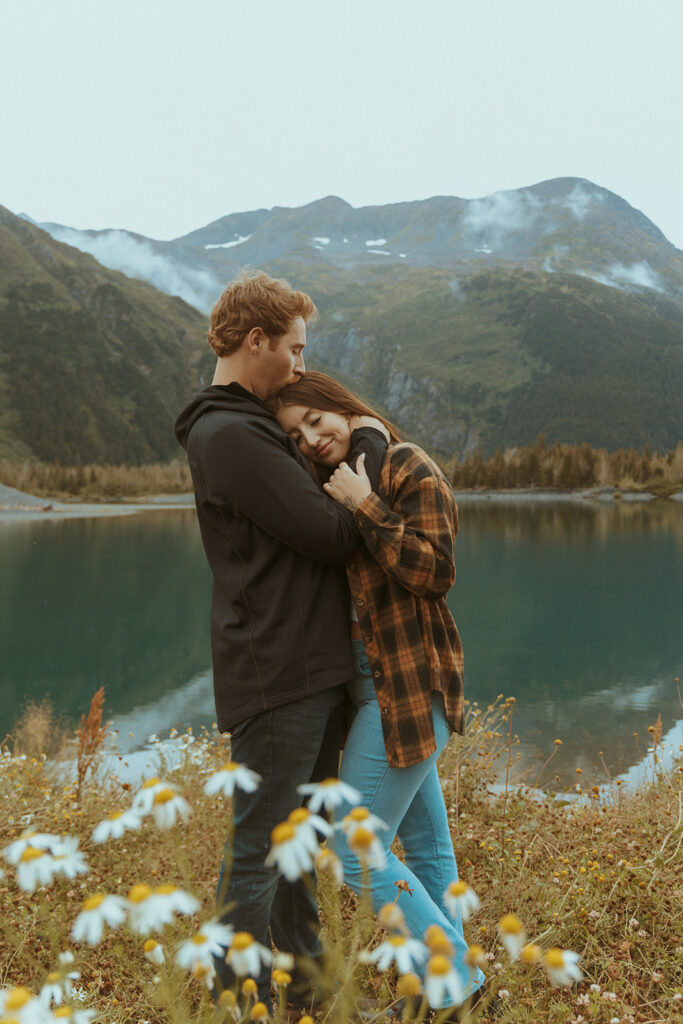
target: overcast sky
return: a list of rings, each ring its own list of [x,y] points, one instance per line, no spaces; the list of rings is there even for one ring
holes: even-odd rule
[[[584,177],[615,192],[652,219],[676,245],[683,249],[682,0],[0,0],[0,203],[13,211],[81,228],[122,227],[158,238],[174,238],[231,212],[276,206],[298,206],[333,193],[358,206],[448,195],[475,197],[564,175]]]

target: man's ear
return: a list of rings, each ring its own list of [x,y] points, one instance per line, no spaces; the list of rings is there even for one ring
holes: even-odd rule
[[[246,342],[248,351],[252,354],[256,354],[265,342],[267,336],[261,327],[253,327],[246,336]]]

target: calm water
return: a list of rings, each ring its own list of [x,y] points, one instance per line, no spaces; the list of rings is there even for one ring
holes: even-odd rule
[[[683,716],[674,680],[683,668],[681,583],[683,563],[683,508],[670,501],[654,505],[598,508],[564,504],[461,504],[461,533],[456,546],[458,578],[449,600],[465,646],[467,696],[485,705],[500,693],[517,697],[514,725],[531,760],[544,761],[556,736],[564,740],[545,782],[557,771],[566,783],[579,765],[589,778],[597,778],[600,750],[612,773],[623,771],[640,758],[634,730],[643,749],[647,746],[647,727],[661,715],[664,734]],[[9,730],[26,701],[50,695],[57,710],[74,720],[85,710],[96,687],[105,686],[108,715],[119,730],[123,749],[142,745],[151,731],[163,736],[173,725],[210,725],[214,718],[208,631],[210,581],[193,512],[161,511],[126,517],[58,521],[0,523],[0,609],[3,621],[0,658],[0,738]]]

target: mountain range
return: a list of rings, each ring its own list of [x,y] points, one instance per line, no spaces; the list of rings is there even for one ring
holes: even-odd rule
[[[160,241],[122,230],[80,231],[56,223],[37,225],[3,212],[0,228],[13,237],[11,287],[24,292],[21,319],[16,301],[8,314],[6,271],[0,273],[0,305],[6,325],[14,324],[12,350],[29,328],[31,295],[42,305],[48,292],[26,292],[38,263],[61,299],[49,308],[52,326],[81,299],[79,331],[96,304],[91,292],[107,285],[117,296],[109,335],[95,344],[128,359],[154,394],[154,414],[135,411],[144,393],[141,382],[130,392],[122,379],[118,402],[131,428],[116,449],[132,462],[165,455],[157,429],[147,437],[150,419],[169,428],[170,414],[209,372],[210,354],[204,346],[205,314],[233,274],[244,265],[263,267],[311,293],[322,315],[309,335],[308,365],[334,373],[379,406],[409,434],[443,457],[532,442],[540,431],[551,441],[588,441],[593,445],[672,448],[683,436],[683,256],[647,217],[614,193],[583,179],[562,178],[473,200],[448,197],[357,209],[335,196],[295,209],[274,208],[231,214],[173,241]],[[44,459],[51,445],[22,437],[15,412],[0,424],[0,445],[21,446]],[[6,395],[15,387],[21,359],[8,362],[5,351],[0,368]],[[69,374],[73,383],[87,364],[74,343]],[[86,458],[72,438],[62,458]],[[109,421],[94,431],[105,447]],[[51,259],[36,260],[36,251],[49,251]],[[64,261],[71,269],[54,273]],[[98,414],[90,415],[92,433]]]

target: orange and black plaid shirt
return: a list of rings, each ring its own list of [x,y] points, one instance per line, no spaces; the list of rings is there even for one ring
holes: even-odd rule
[[[388,447],[377,490],[367,497],[353,515],[364,541],[346,567],[352,596],[374,680],[381,712],[384,739],[389,765],[403,768],[420,762],[436,750],[432,718],[432,691],[443,693],[447,720],[453,732],[464,732],[463,657],[459,633],[446,604],[446,595],[455,580],[454,541],[459,529],[457,507],[450,486],[432,460],[417,445],[402,443]]]

